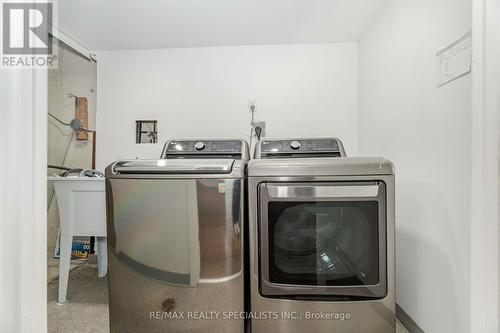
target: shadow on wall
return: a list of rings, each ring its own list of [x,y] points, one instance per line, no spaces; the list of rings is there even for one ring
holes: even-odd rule
[[[426,332],[431,327],[433,332],[469,332],[469,290],[463,290],[460,286],[468,285],[469,277],[468,236],[469,232],[453,220],[451,213],[444,196],[438,187],[431,183],[400,179],[397,181],[396,196],[396,301],[411,318]],[[464,271],[460,276],[452,273],[458,271]],[[429,238],[429,229],[434,230]]]

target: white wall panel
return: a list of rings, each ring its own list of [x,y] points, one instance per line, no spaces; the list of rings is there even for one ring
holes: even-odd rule
[[[427,333],[469,332],[470,312],[470,263],[471,255],[470,232],[471,146],[471,83],[470,74],[437,88],[435,80],[435,53],[467,32],[471,25],[470,1],[463,0],[417,1],[402,0],[390,2],[369,28],[359,44],[359,147],[362,154],[380,154],[392,159],[396,167],[396,288],[397,302]]]
[[[249,100],[255,100],[257,105],[256,119],[266,121],[267,136],[336,136],[343,139],[348,153],[356,153],[357,146],[357,45],[352,43],[324,44],[191,48],[136,51],[111,51],[98,53],[98,113],[97,118],[98,142],[97,161],[100,169],[117,159],[126,157],[159,158],[162,143],[171,138],[184,138],[247,137],[249,132],[250,113],[248,107]],[[158,119],[159,144],[135,144],[135,119]]]

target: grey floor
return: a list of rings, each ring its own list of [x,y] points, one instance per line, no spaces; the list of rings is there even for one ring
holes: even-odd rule
[[[80,263],[74,266],[70,273],[68,293],[68,297],[69,303],[62,305],[57,305],[58,282],[57,277],[48,284],[48,333],[66,333],[70,332],[89,333],[105,333],[109,332],[108,314],[108,299],[106,278],[98,278],[97,273],[97,266],[92,258],[89,263]],[[398,322],[396,333],[408,333]]]
[[[109,332],[108,315],[108,298],[106,278],[99,278],[97,275],[97,265],[85,263],[78,266],[70,272],[67,295],[69,302],[63,305],[57,305],[58,283],[57,279],[48,285],[48,333],[54,333],[58,332],[65,333],[69,332],[92,333]]]
[[[57,259],[53,257],[54,253],[54,248],[48,248],[47,257],[47,261],[48,265],[47,270],[47,278],[48,284],[49,284],[58,279],[59,273],[59,259]],[[85,264],[88,261],[82,261],[72,260],[70,266],[70,271],[76,268],[81,265]],[[91,256],[90,262],[96,262],[96,260],[95,256]]]

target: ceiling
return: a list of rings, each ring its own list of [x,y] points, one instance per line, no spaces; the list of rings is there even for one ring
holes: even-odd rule
[[[141,1],[121,0],[70,0],[59,2],[59,26],[62,31],[91,50],[143,49],[185,47],[274,44],[334,42],[357,41],[365,27],[388,0],[145,0]]]

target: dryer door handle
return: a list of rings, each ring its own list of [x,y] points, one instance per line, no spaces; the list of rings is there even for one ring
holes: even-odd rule
[[[366,183],[358,184],[324,184],[266,184],[269,199],[290,199],[294,200],[301,199],[309,200],[326,199],[351,198],[378,198],[380,186],[379,182],[374,182],[370,184]]]

